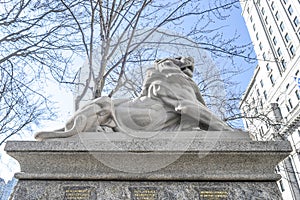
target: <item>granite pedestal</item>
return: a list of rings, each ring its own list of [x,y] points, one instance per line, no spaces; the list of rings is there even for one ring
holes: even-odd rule
[[[291,148],[287,141],[273,141],[263,142],[251,141],[245,132],[220,132],[195,131],[193,132],[144,132],[127,134],[123,133],[82,133],[76,136],[59,140],[35,141],[8,141],[5,150],[20,163],[21,172],[14,175],[19,181],[12,196],[12,200],[29,199],[62,199],[69,200],[82,199],[86,200],[103,199],[149,200],[160,199],[270,199],[281,199],[280,193],[275,182],[280,179],[279,175],[274,173],[275,166],[282,160],[289,155]]]

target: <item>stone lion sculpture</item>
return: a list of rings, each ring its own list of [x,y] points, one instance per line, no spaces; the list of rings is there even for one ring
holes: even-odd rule
[[[121,131],[125,132],[132,131],[184,131],[201,130],[222,131],[220,130],[232,131],[232,129],[224,122],[210,112],[205,103],[196,84],[192,79],[194,67],[194,60],[190,57],[181,57],[177,58],[168,58],[155,61],[154,66],[148,69],[140,95],[136,99],[130,100],[114,100],[108,97],[98,97],[76,112],[66,124],[65,128],[50,132],[40,132],[35,135],[36,140],[42,140],[52,138],[62,138],[72,136],[82,132],[109,131]]]

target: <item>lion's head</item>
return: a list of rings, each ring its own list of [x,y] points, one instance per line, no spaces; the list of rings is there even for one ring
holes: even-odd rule
[[[193,77],[194,65],[194,59],[191,57],[178,57],[176,58],[171,58],[159,59],[154,62],[156,63],[154,64],[159,65],[163,63],[166,66],[174,67],[178,67],[183,73],[190,77]]]

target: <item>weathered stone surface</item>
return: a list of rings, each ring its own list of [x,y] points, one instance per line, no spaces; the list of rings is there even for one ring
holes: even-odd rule
[[[9,141],[5,148],[8,154],[17,159],[21,166],[21,172],[15,175],[20,181],[14,194],[14,199],[70,199],[81,194],[81,199],[143,199],[138,197],[148,195],[149,199],[208,199],[209,195],[227,195],[222,199],[280,199],[276,183],[280,176],[274,173],[275,166],[288,155],[291,150],[289,143],[285,141],[273,141],[263,142],[251,141],[245,132],[211,132],[202,131],[198,132],[135,132],[128,134],[120,133],[85,133],[64,139],[41,141]]]
[[[33,200],[59,200],[63,199],[68,200],[74,199],[89,200],[157,200],[213,200],[230,200],[245,199],[249,200],[253,199],[276,200],[281,199],[277,186],[271,182],[177,182],[175,181],[171,182],[159,181],[161,182],[133,181],[65,181],[25,180],[20,180],[15,190],[16,195],[14,196],[12,200],[28,199]]]
[[[33,141],[21,142],[16,141],[7,143],[6,150],[8,154],[17,159],[22,167],[22,173],[15,175],[19,178],[34,179],[84,179],[95,180],[99,179],[120,180],[232,180],[274,180],[278,179],[278,175],[274,174],[274,168],[278,162],[285,158],[290,149],[289,144],[284,142],[268,142],[236,141],[229,137],[225,140],[213,140],[205,131],[200,133],[194,132],[173,132],[173,136],[169,133],[166,135],[162,134],[155,137],[145,138],[139,138],[117,133],[96,136],[92,133],[84,135],[80,138],[76,137],[73,141],[69,140],[63,141],[62,140],[37,142]],[[228,132],[224,132],[220,135],[229,135]],[[244,133],[234,133],[240,135]]]

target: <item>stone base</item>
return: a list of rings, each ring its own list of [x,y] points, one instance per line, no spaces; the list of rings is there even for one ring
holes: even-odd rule
[[[277,186],[272,182],[194,182],[174,181],[170,182],[162,181],[150,181],[152,182],[139,181],[70,181],[20,180],[15,189],[15,193],[13,200],[27,199],[52,200],[59,200],[63,199],[68,200],[109,200],[154,200],[158,199],[173,200],[220,200],[226,199],[230,200],[245,199],[279,200],[281,197]]]
[[[153,200],[158,199],[228,199],[281,199],[276,181],[280,179],[279,175],[274,173],[275,166],[289,154],[291,150],[289,142],[283,141],[255,142],[250,140],[246,133],[240,132],[201,132],[180,132],[134,133],[130,134],[118,133],[83,133],[71,138],[60,140],[50,140],[41,142],[33,141],[18,141],[8,142],[5,149],[7,153],[19,161],[22,172],[15,175],[19,181],[12,198],[13,200],[26,199],[62,199],[69,200],[82,199],[86,200],[109,199]]]

